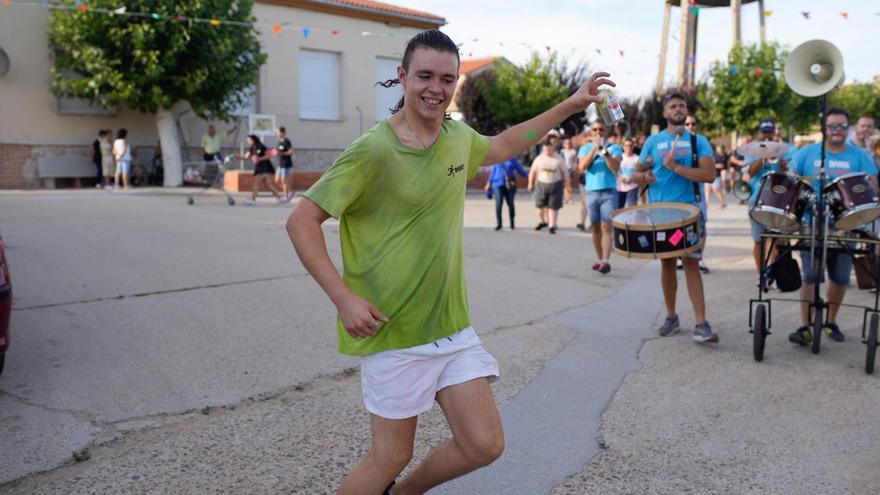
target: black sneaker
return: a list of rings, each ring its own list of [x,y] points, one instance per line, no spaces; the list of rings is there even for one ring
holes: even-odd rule
[[[586,231],[585,224],[581,223],[580,223],[576,225],[576,228],[581,231]]]
[[[602,274],[606,274],[610,272],[611,271],[611,267],[609,262],[606,261],[602,262],[600,267],[597,271]]]
[[[840,330],[836,323],[827,323],[823,329],[824,333],[830,337],[833,340],[837,342],[844,342],[845,338],[844,334]]]
[[[556,232],[556,227],[550,227],[549,229],[549,233],[551,234],[555,234]]]
[[[535,228],[536,231],[539,231],[548,226],[548,224],[544,222],[540,222]]]
[[[498,231],[502,229],[502,225],[500,224],[496,226],[494,230],[497,231]]]
[[[801,345],[806,345],[810,343],[812,339],[812,336],[809,325],[804,325],[799,328],[794,332],[789,335],[789,341]]]

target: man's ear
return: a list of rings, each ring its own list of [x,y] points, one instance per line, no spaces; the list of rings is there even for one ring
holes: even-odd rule
[[[405,86],[406,82],[406,73],[405,69],[401,66],[397,66],[397,77],[401,84]]]

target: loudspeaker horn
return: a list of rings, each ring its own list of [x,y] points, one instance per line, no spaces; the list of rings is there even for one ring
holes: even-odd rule
[[[822,95],[843,84],[845,79],[842,54],[835,45],[827,41],[818,39],[805,42],[798,46],[789,56],[785,64],[784,71],[787,85],[795,92],[804,96],[813,97]]]

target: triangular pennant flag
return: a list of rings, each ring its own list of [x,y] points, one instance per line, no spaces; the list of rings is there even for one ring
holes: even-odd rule
[[[688,63],[693,64],[695,63],[695,56],[693,55],[689,56],[687,58]]]
[[[694,6],[690,8],[692,15],[696,15],[695,16],[699,14],[700,9],[698,6]]]
[[[848,20],[848,12],[840,12],[840,14],[843,18],[844,20]]]
[[[220,20],[218,19],[211,19],[210,21],[210,25],[213,26],[219,26],[220,24]]]
[[[773,12],[772,10],[765,10],[764,12],[764,16],[767,17],[768,17],[772,16]]]
[[[176,15],[176,20],[180,22],[184,22],[188,20],[188,18],[187,16],[179,15],[177,17]]]
[[[289,22],[281,22],[280,25],[283,26],[289,26],[292,24]]]
[[[278,35],[280,34],[282,30],[282,26],[279,24],[277,24],[272,27],[273,34]]]
[[[545,48],[548,53],[552,52],[551,51],[551,46],[547,45],[545,45]]]
[[[731,73],[731,74],[736,75],[737,73],[737,69],[736,65],[731,65],[730,69]]]
[[[331,30],[331,36],[336,37],[334,36],[338,36],[340,32],[339,31],[334,29],[335,30]]]
[[[618,50],[618,52],[621,58],[624,58],[624,50]]]
[[[85,12],[89,10],[89,6],[87,5],[79,5],[78,10]]]
[[[808,20],[810,19],[810,12],[808,11],[802,11],[801,13],[804,18]]]
[[[754,74],[756,77],[760,77],[762,74],[762,69],[760,68],[755,68],[754,70]]]
[[[306,27],[305,26],[302,30],[304,38],[307,39],[308,39],[309,36],[311,31],[310,28]]]
[[[602,55],[602,53],[601,49],[597,49],[599,48],[595,49],[595,52],[600,55]]]
[[[8,6],[10,4],[10,0],[3,0],[3,4],[4,6]]]

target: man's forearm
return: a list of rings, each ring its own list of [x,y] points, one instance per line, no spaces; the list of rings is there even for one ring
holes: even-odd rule
[[[493,138],[493,147],[491,155],[486,161],[501,162],[524,152],[533,146],[555,126],[577,111],[567,99],[552,108],[533,118],[509,128]]]
[[[298,218],[296,209],[287,222],[287,231],[299,258],[305,268],[321,287],[334,304],[338,305],[340,300],[351,292],[330,259],[326,246],[324,235],[320,224],[308,218]]]

